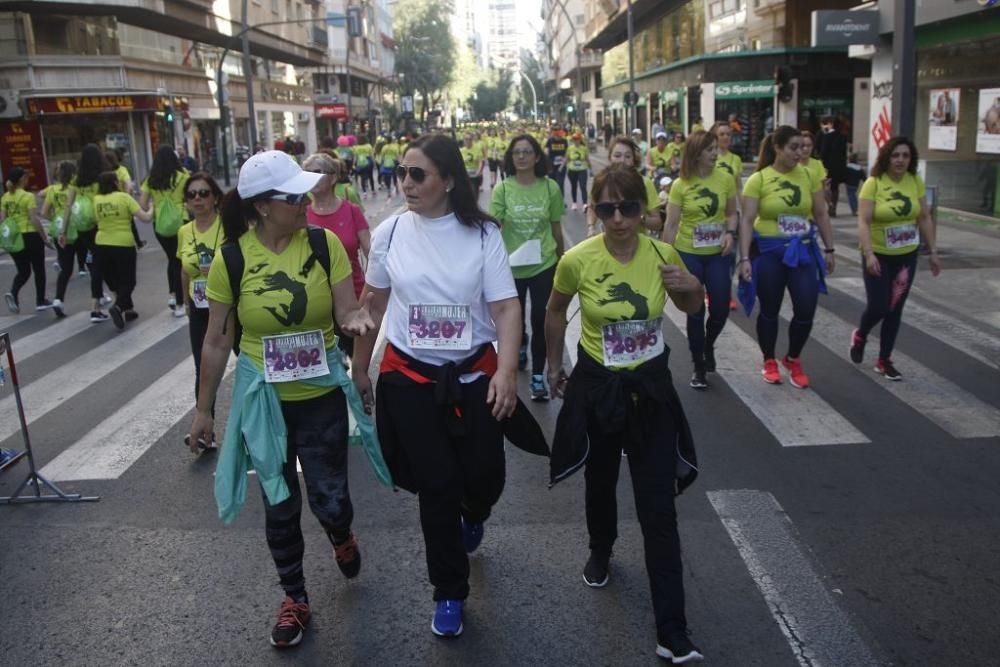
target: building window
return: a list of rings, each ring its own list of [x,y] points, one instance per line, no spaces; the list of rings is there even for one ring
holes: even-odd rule
[[[595,97],[601,98],[601,94],[602,80],[600,71],[595,71],[593,77],[594,75],[594,83]]]
[[[591,87],[591,81],[589,75],[581,76],[582,82],[582,92],[586,93],[590,91]]]
[[[271,0],[271,10],[273,14],[278,14],[279,12],[279,0]]]

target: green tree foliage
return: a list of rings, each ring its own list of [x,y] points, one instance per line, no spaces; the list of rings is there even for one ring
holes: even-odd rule
[[[450,4],[445,0],[400,0],[394,7],[394,37],[397,47],[395,61],[395,72],[402,76],[401,87],[403,94],[416,94],[419,98],[421,123],[425,121],[427,112],[440,102],[441,98],[453,78],[455,46],[447,18],[450,12]]]
[[[503,71],[498,74],[492,70],[488,80],[480,83],[476,86],[474,95],[470,98],[469,103],[474,116],[479,119],[486,120],[492,119],[501,112],[509,108],[509,104],[512,88],[512,77],[510,71]]]

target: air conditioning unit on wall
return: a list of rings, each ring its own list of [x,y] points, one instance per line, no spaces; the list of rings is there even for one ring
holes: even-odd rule
[[[0,118],[19,118],[23,115],[18,105],[18,93],[13,90],[0,90]]]

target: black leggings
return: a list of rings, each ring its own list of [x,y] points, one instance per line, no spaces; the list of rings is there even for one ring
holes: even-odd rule
[[[129,311],[134,309],[132,296],[136,283],[136,250],[134,246],[125,247],[97,245],[94,252],[94,261],[91,267],[92,285],[95,280],[99,287],[103,278],[107,277],[109,284],[115,292],[116,296],[115,304],[123,311]]]
[[[16,266],[16,272],[10,292],[17,302],[20,289],[25,285],[33,272],[36,295],[36,304],[40,304],[45,300],[46,280],[44,249],[44,242],[39,232],[23,232],[22,236],[24,241],[24,247],[22,251],[10,254]]]
[[[881,321],[879,358],[885,360],[890,359],[901,324],[902,311],[914,279],[917,263],[917,250],[903,255],[889,255],[875,254],[881,269],[881,276],[873,276],[862,266],[863,275],[867,299],[866,307],[862,315],[859,331],[862,338],[866,338],[870,331]]]
[[[366,193],[370,190],[374,193],[375,191],[374,174],[373,176],[374,166],[370,161],[369,164],[366,168],[356,170],[360,178],[360,184],[362,191]]]
[[[287,458],[282,472],[290,494],[283,502],[271,505],[264,494],[266,540],[277,570],[284,593],[299,599],[305,590],[303,567],[304,542],[301,527],[302,496],[296,464],[300,462],[310,508],[333,544],[341,544],[350,537],[353,510],[348,484],[348,459],[347,454],[348,420],[345,396],[339,389],[319,397],[300,401],[282,401],[281,408],[287,431]]]
[[[576,204],[578,185],[581,198],[581,203],[586,203],[587,199],[587,178],[588,174],[586,170],[569,170],[568,174],[571,187],[571,194],[572,202]]]
[[[90,270],[90,290],[92,299],[99,299],[103,296],[102,279],[98,272],[93,271],[95,251],[96,228],[90,230],[78,232],[78,238],[76,244],[76,251],[80,269],[83,270],[85,266]],[[105,276],[104,279],[110,290],[114,291],[114,287],[111,283],[111,276]],[[89,260],[81,259],[81,255],[86,259],[89,255]]]
[[[522,312],[522,344],[529,345],[529,339],[525,326],[525,309],[526,295],[530,290],[531,302],[530,320],[532,329],[530,339],[532,374],[537,375],[543,374],[546,360],[546,344],[544,334],[545,309],[552,290],[555,271],[555,265],[530,278],[514,279]]]
[[[57,246],[57,253],[60,270],[57,279],[55,298],[61,301],[65,299],[65,295],[67,287],[72,275],[74,266],[74,261],[77,257],[81,242],[79,238],[75,242],[71,243],[67,242],[64,248]]]
[[[155,236],[166,254],[168,259],[167,270],[168,287],[169,291],[175,298],[178,305],[184,304],[184,295],[182,290],[180,274],[181,270],[181,265],[180,260],[176,257],[178,245],[177,236],[166,237],[156,233]]]

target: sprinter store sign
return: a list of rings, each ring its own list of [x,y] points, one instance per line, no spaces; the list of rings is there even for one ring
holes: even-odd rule
[[[773,81],[769,80],[758,80],[754,81],[745,81],[723,82],[715,83],[715,100],[747,99],[764,98],[774,97],[775,93],[775,86]]]

